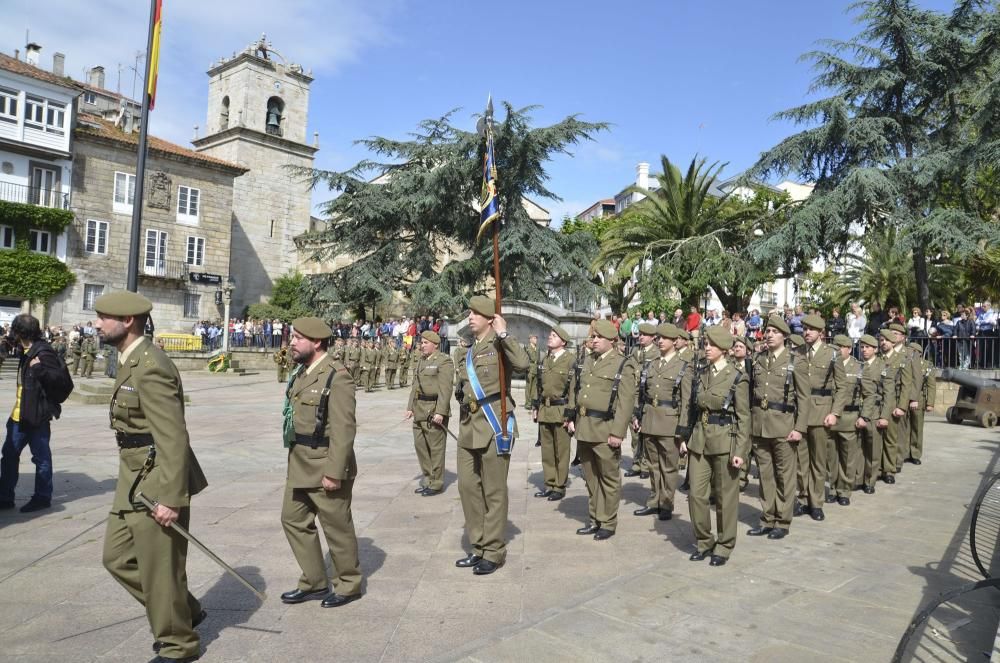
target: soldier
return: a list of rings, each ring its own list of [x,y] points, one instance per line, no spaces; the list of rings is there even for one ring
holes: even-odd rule
[[[805,345],[805,341],[802,335],[798,334],[791,334],[788,338],[790,347],[793,351],[797,351]]]
[[[921,356],[923,351],[919,343],[913,342],[909,346],[914,352],[915,382],[918,399],[918,407],[909,409],[910,432],[908,457],[904,461],[920,466],[922,462],[924,413],[933,411],[935,405],[936,389],[936,379],[932,363]]]
[[[432,496],[442,493],[447,439],[446,434],[450,412],[450,402],[455,375],[455,365],[450,357],[439,351],[441,337],[435,332],[427,330],[420,335],[420,354],[406,412],[406,419],[413,419],[414,446],[423,477],[415,492],[423,496]]]
[[[187,540],[169,527],[174,522],[186,527],[190,519],[190,498],[208,485],[192,449],[185,423],[183,389],[180,375],[171,360],[143,334],[152,305],[146,298],[129,291],[99,296],[93,305],[98,314],[96,329],[105,342],[115,346],[120,354],[120,367],[110,406],[111,425],[119,448],[119,475],[104,542],[103,566],[144,607],[155,641],[156,661],[193,661],[199,657],[199,635],[193,630],[207,615],[188,590],[186,574]],[[155,506],[150,512],[135,496],[141,493]]]
[[[895,406],[893,381],[878,351],[879,341],[873,336],[866,334],[859,338],[863,364],[862,379],[874,393],[873,405],[870,411],[862,414],[866,419],[866,427],[862,429],[862,447],[863,461],[862,486],[864,494],[875,494],[875,482],[880,476],[887,430],[890,424],[892,411]]]
[[[688,427],[690,395],[694,368],[689,361],[681,359],[674,346],[680,330],[670,322],[658,325],[656,345],[660,356],[644,363],[640,373],[638,394],[633,421],[633,431],[642,435],[645,457],[649,460],[651,488],[645,507],[634,511],[635,516],[657,515],[660,520],[671,520],[675,493],[679,480],[678,466],[681,444],[688,439],[690,432]]]
[[[884,398],[891,406],[889,410],[888,425],[884,427],[885,434],[881,464],[882,480],[888,484],[894,484],[896,472],[900,462],[898,458],[899,451],[903,448],[903,435],[907,414],[906,410],[912,389],[912,373],[904,351],[896,346],[901,333],[892,327],[902,327],[895,322],[889,328],[880,330],[880,347],[882,351],[883,372],[888,381]],[[908,446],[909,440],[908,435],[905,439]]]
[[[535,393],[537,388],[536,381],[545,358],[545,353],[538,347],[538,336],[532,333],[525,348],[526,353],[532,363],[525,375],[525,394],[526,404],[530,404],[532,400],[531,394]],[[535,446],[542,447],[541,434],[541,427],[539,427],[536,439]]]
[[[344,341],[342,338],[338,337],[334,339],[334,344],[332,352],[332,358],[336,361],[346,364],[346,355]]]
[[[904,415],[900,420],[897,442],[895,473],[901,473],[904,460],[909,456],[909,451],[911,435],[911,421],[913,413],[919,409],[920,393],[920,388],[922,384],[922,367],[920,361],[920,352],[916,352],[910,347],[905,345],[906,337],[906,329],[901,323],[891,323],[888,327],[894,334],[894,353],[902,356],[905,366],[904,370],[909,374],[909,391],[904,393],[901,407],[904,411]]]
[[[632,364],[632,371],[637,382],[636,386],[638,389],[638,380],[643,366],[647,362],[659,357],[660,353],[656,343],[656,326],[649,322],[644,322],[638,325],[638,344],[630,357]],[[638,476],[642,479],[649,478],[650,463],[644,454],[645,445],[641,443],[642,433],[633,431],[631,438],[631,445],[633,458],[631,468],[623,474],[626,478]]]
[[[85,337],[81,344],[81,351],[83,362],[82,377],[90,379],[92,375],[94,363],[96,359],[98,340],[92,335]]]
[[[396,382],[396,375],[399,363],[399,353],[392,342],[386,344],[383,356],[385,360],[385,378],[387,389],[394,389]]]
[[[360,376],[360,362],[362,354],[362,348],[358,337],[349,339],[348,346],[346,353],[346,365],[357,389],[361,387]]]
[[[694,363],[695,358],[695,354],[690,345],[692,338],[690,333],[686,330],[682,328],[678,328],[680,334],[675,341],[676,350],[681,358]]]
[[[850,495],[855,487],[861,453],[861,431],[867,427],[874,408],[875,386],[874,381],[864,379],[864,365],[852,356],[853,342],[847,335],[839,334],[832,340],[840,355],[838,359],[844,368],[844,394],[842,415],[831,429],[828,463],[828,473],[830,488],[825,503],[837,503],[842,506],[850,505]]]
[[[321,608],[338,607],[361,598],[362,575],[359,564],[358,547],[351,511],[353,487],[357,472],[354,445],[356,430],[356,399],[350,376],[342,362],[334,360],[326,353],[332,330],[320,318],[308,317],[293,320],[289,354],[298,366],[287,389],[290,406],[285,415],[284,440],[288,449],[288,468],[281,517],[284,532],[302,572],[297,587],[281,595],[282,603],[293,604],[322,599]],[[330,591],[316,523],[317,517],[325,536],[335,572],[334,589]]]
[[[745,461],[750,450],[749,431],[750,408],[748,381],[726,360],[725,353],[733,344],[732,335],[719,325],[705,329],[705,354],[708,364],[698,378],[693,429],[689,444],[681,445],[680,453],[690,453],[689,466],[690,481],[689,510],[698,549],[689,557],[690,561],[701,561],[710,556],[712,567],[726,564],[735,545],[739,502],[739,470]],[[709,500],[715,486],[718,535],[713,538]]]
[[[410,348],[404,340],[404,344],[398,348],[397,353],[398,357],[397,368],[397,374],[398,384],[400,388],[406,388],[409,384],[409,372],[412,353]],[[419,338],[414,341],[414,344],[419,344]],[[419,350],[416,352],[419,354]]]
[[[65,364],[66,360],[67,346],[65,336],[61,334],[56,337],[52,343],[52,348],[61,361]],[[2,368],[3,361],[6,356],[6,344],[4,343],[0,348],[0,368]]]
[[[533,421],[538,422],[544,480],[544,487],[535,493],[535,497],[556,501],[564,497],[567,484],[570,458],[570,436],[566,426],[569,417],[567,413],[573,376],[574,356],[565,349],[570,339],[568,332],[560,326],[554,326],[548,335],[546,345],[548,353],[533,372],[529,367],[529,374],[535,373],[535,377],[526,395],[527,402],[531,404]]]
[[[458,383],[456,388],[462,391],[460,431],[457,454],[459,492],[464,514],[466,531],[472,551],[455,563],[460,568],[472,568],[476,575],[490,574],[503,565],[506,555],[505,535],[508,513],[507,479],[511,454],[496,447],[497,438],[501,433],[516,434],[513,417],[514,402],[510,395],[510,381],[514,370],[522,371],[528,368],[530,361],[523,348],[507,331],[507,322],[496,311],[494,299],[476,295],[470,300],[469,327],[475,338],[458,370]],[[500,380],[501,360],[507,396],[506,408],[509,421],[501,421]]]
[[[273,360],[276,365],[277,381],[284,384],[288,379],[289,369],[292,363],[287,343],[282,342],[280,349],[273,353]]]
[[[613,346],[618,331],[608,320],[595,322],[592,340],[593,354],[584,363],[579,380],[580,388],[572,390],[573,396],[569,407],[575,418],[568,425],[569,432],[576,435],[579,456],[582,464],[589,497],[589,522],[576,533],[580,535],[592,535],[597,540],[607,540],[615,534],[621,489],[620,456],[622,443],[627,432],[635,404],[636,379],[634,372],[635,364]]]
[[[366,393],[371,393],[374,389],[374,381],[377,374],[376,370],[377,362],[377,351],[374,346],[374,341],[369,339],[365,341],[360,360],[360,381]]]
[[[751,536],[766,536],[770,539],[782,539],[789,533],[795,503],[797,447],[806,443],[793,439],[796,410],[796,392],[794,385],[795,354],[785,347],[785,341],[791,331],[782,316],[771,315],[765,324],[764,338],[767,350],[757,356],[753,362],[750,382],[752,407],[750,421],[753,451],[758,464],[761,500],[761,525],[746,532]]]
[[[67,366],[74,377],[78,375],[80,365],[82,356],[82,334],[77,333],[75,336],[71,336],[66,352],[67,360]]]

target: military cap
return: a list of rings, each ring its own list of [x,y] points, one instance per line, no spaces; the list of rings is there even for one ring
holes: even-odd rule
[[[887,328],[884,328],[879,330],[879,335],[889,341],[895,344],[895,335],[894,331]]]
[[[552,327],[552,331],[562,340],[566,343],[569,343],[571,339],[569,333],[565,329],[558,325]]]
[[[94,308],[97,313],[106,315],[123,317],[148,314],[152,308],[152,303],[141,295],[128,291],[122,291],[102,295],[95,300]]]
[[[435,345],[439,345],[441,341],[440,335],[432,330],[426,330],[421,333],[421,338],[429,341],[435,344]]]
[[[825,329],[825,320],[820,316],[816,314],[810,314],[802,317],[802,326],[807,327],[821,331]]]
[[[644,322],[639,325],[639,333],[644,335],[655,336],[657,333],[657,326],[649,322]]]
[[[924,348],[920,343],[916,342],[912,342],[908,344],[908,347],[918,352],[923,353],[924,349]]]
[[[470,327],[466,326],[460,329],[457,333],[457,335],[460,340],[461,341],[471,345],[473,341],[474,336]]]
[[[765,325],[765,330],[769,327],[775,328],[787,337],[791,333],[788,325],[782,317],[778,315],[771,315],[768,319]]]
[[[799,334],[791,334],[788,338],[790,343],[793,348],[799,347],[805,344],[804,338]]]
[[[847,335],[841,334],[837,334],[833,339],[833,344],[840,347],[849,348],[853,347],[853,341]]]
[[[745,336],[733,335],[733,341],[734,345],[737,343],[741,344],[745,347],[749,349],[750,348],[750,344],[748,340]]]
[[[469,304],[470,309],[474,312],[485,317],[491,318],[496,315],[496,305],[494,300],[488,296],[478,295],[471,298]]]
[[[293,320],[291,324],[295,331],[305,337],[315,340],[321,340],[329,338],[332,334],[331,328],[321,319],[314,317],[301,317]]]
[[[618,338],[618,332],[614,325],[609,320],[597,320],[593,325],[594,332],[599,336],[612,341]]]
[[[687,341],[691,341],[692,339],[691,334],[686,330],[682,328],[678,328],[678,337]]]
[[[657,335],[664,338],[673,339],[680,337],[681,330],[671,323],[667,322],[668,323],[663,323],[657,326],[656,331]]]
[[[863,334],[859,339],[859,343],[865,345],[872,347],[878,347],[878,342],[875,337],[869,334]]]
[[[894,323],[889,324],[887,328],[893,331],[904,334],[906,333],[906,329],[902,324],[897,322],[892,322]]]
[[[713,345],[723,350],[728,350],[732,347],[734,340],[732,334],[720,326],[712,326],[705,332],[706,340]]]

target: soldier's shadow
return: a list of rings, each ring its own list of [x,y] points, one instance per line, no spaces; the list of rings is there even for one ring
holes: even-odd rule
[[[565,498],[559,501],[557,509],[562,514],[568,519],[575,520],[583,524],[587,523],[589,519],[589,498],[585,495],[577,495]]]
[[[58,471],[53,474],[54,494],[50,508],[24,514],[16,509],[2,512],[0,516],[0,529],[12,524],[46,516],[65,510],[65,505],[74,500],[112,492],[116,484],[116,478],[109,478],[98,481],[83,473]],[[23,488],[23,504],[18,497],[16,506],[19,508],[27,503],[34,480],[33,466],[29,465],[30,472],[21,472],[19,483]],[[21,461],[31,454],[26,449]],[[22,462],[22,470],[26,468]]]
[[[262,605],[260,599],[229,574],[224,572],[212,587],[200,598],[200,602],[207,615],[206,621],[197,628],[204,650],[217,639],[223,630],[229,628],[270,633],[280,633],[280,629],[274,629],[245,626],[252,616]],[[266,582],[256,566],[242,566],[235,569],[238,573],[259,590],[263,592],[266,588]]]

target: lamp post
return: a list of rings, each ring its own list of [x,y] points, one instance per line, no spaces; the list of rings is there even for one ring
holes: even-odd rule
[[[230,276],[222,289],[223,296],[224,316],[222,326],[223,343],[222,350],[225,354],[229,352],[229,344],[230,340],[229,329],[230,313],[234,283]]]

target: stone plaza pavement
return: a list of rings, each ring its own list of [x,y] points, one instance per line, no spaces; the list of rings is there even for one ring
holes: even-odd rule
[[[189,552],[188,581],[210,615],[200,628],[205,661],[345,660],[350,661],[717,661],[727,657],[750,661],[889,661],[904,629],[924,604],[945,590],[979,578],[967,546],[970,505],[983,480],[997,471],[997,433],[968,425],[952,426],[936,416],[928,418],[924,465],[906,465],[895,486],[879,484],[874,497],[856,492],[851,507],[828,506],[826,522],[797,518],[787,539],[772,542],[744,536],[759,514],[755,480],[741,499],[741,534],[729,565],[718,568],[688,561],[693,539],[684,495],[680,493],[672,522],[630,515],[646,499],[643,481],[626,478],[618,534],[604,543],[573,534],[586,517],[586,487],[574,471],[566,499],[556,504],[531,497],[541,483],[541,462],[529,416],[519,409],[522,434],[511,461],[509,551],[506,565],[492,576],[478,577],[453,565],[463,554],[463,519],[456,486],[454,445],[449,441],[445,493],[428,499],[414,495],[418,477],[403,390],[359,393],[358,477],[353,507],[367,592],[361,602],[325,611],[317,603],[283,606],[277,595],[294,587],[299,574],[279,524],[285,457],[279,437],[282,388],[269,374],[240,377],[184,373],[192,443],[211,485],[193,501],[192,532],[269,595],[263,604],[194,548]],[[54,427],[55,505],[37,514],[0,513],[0,661],[144,661],[152,656],[144,612],[101,568],[101,543],[118,461],[105,406],[70,404]],[[940,608],[919,636],[913,660],[981,660],[991,652],[1000,614],[1000,593],[988,588]],[[25,451],[17,505],[30,496],[33,468]],[[13,381],[0,380],[0,408],[11,409]]]

